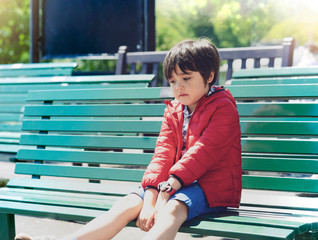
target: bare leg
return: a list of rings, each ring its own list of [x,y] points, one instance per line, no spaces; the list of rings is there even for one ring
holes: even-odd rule
[[[151,240],[173,240],[182,224],[184,223],[187,217],[188,209],[188,207],[184,203],[177,200],[170,200],[166,205],[163,210],[159,214],[158,218],[155,224],[151,230],[149,231],[144,239]]]
[[[115,203],[111,209],[103,214],[94,219],[70,236],[75,237],[79,240],[104,240],[113,238],[116,234],[122,230],[128,223],[136,218],[142,209],[143,201],[140,197],[134,194],[129,195],[124,197]]]

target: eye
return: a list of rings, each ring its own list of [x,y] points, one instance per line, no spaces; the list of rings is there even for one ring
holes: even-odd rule
[[[170,85],[172,85],[176,82],[174,80],[170,80],[168,81]]]
[[[190,79],[190,77],[183,77],[183,80],[186,81]]]

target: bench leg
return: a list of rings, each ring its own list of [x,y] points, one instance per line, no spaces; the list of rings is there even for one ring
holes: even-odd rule
[[[13,240],[15,236],[15,224],[14,215],[12,214],[7,214],[1,213],[0,216],[0,239],[3,240]]]

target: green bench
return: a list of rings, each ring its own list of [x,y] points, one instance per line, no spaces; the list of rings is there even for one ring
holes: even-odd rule
[[[5,64],[1,64],[0,67],[0,78],[11,77],[28,77],[49,76],[63,76],[72,75],[73,69],[77,66],[77,62],[67,62],[63,63],[25,63]]]
[[[170,88],[136,88],[134,89],[96,89],[45,91],[30,91],[27,100],[21,143],[30,149],[19,149],[17,158],[27,162],[17,162],[15,170],[17,176],[11,179],[6,188],[0,189],[0,239],[11,240],[14,234],[14,214],[53,218],[63,220],[88,221],[110,208],[115,200],[135,189],[139,184],[145,168],[151,159],[157,136],[160,129],[164,106],[162,100],[171,98]],[[180,231],[189,233],[245,239],[249,240],[262,239],[316,239],[318,224],[318,203],[315,198],[297,196],[297,193],[318,193],[318,180],[297,175],[288,177],[288,174],[317,174],[318,139],[318,102],[281,102],[290,99],[317,99],[318,85],[305,85],[229,86],[237,101],[242,126],[243,188],[242,203],[240,209],[229,209],[225,212],[217,215],[209,214],[186,223],[181,227]],[[243,102],[247,99],[261,100],[257,102]],[[100,183],[93,183],[89,180],[100,180]],[[82,163],[74,167],[73,163]],[[91,167],[96,163],[100,167]]]
[[[154,77],[154,75],[119,75],[113,76],[109,75],[85,76],[61,76],[39,77],[22,77],[2,78],[0,84],[0,152],[10,154],[3,157],[5,159],[12,154],[15,155],[19,148],[19,139],[21,132],[22,121],[26,97],[29,90],[37,90],[72,89],[95,88],[107,88],[112,87],[112,88],[135,87],[147,87]]]
[[[247,69],[235,71],[232,76],[232,79],[226,84],[235,85],[256,85],[279,84],[312,84],[318,82],[318,67],[285,67],[283,68],[274,68],[269,70],[267,69]]]

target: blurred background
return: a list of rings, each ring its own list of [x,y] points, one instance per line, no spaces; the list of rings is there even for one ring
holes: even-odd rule
[[[206,37],[212,40],[215,45],[220,48],[253,46],[281,44],[283,37],[293,37],[296,42],[296,48],[312,47],[315,52],[315,47],[318,42],[318,0],[172,0],[154,0],[154,33],[155,45],[151,48],[139,50],[167,50],[176,43],[186,38],[193,38]],[[31,61],[30,48],[30,33],[32,24],[31,13],[31,0],[0,0],[0,64],[17,63],[26,63]],[[115,67],[115,57],[110,54],[108,58],[88,58],[77,56],[73,56],[59,58],[58,55],[42,58],[40,62],[61,61],[71,61],[76,60],[79,64],[78,71],[93,71],[104,70],[113,71]],[[79,0],[64,1],[72,4],[70,10],[63,8],[58,10],[59,16],[68,16],[72,13],[80,10],[76,8],[76,4]],[[54,10],[49,4],[55,2],[51,0],[43,0],[46,4],[46,8],[39,8],[39,14],[47,16]],[[85,12],[92,18],[97,15],[93,9],[90,13],[86,6]],[[74,22],[74,26],[85,29],[83,24]],[[48,24],[40,19],[38,25]],[[93,39],[95,34],[86,32]],[[108,24],[100,24],[99,30]],[[120,42],[118,46],[112,43],[113,48],[118,49]],[[116,23],[108,23],[112,25],[116,27]],[[77,36],[71,36],[74,40]],[[87,2],[98,2],[95,0]],[[296,59],[296,63],[301,60]],[[56,22],[51,20],[49,23]],[[297,58],[297,52],[294,57]]]

